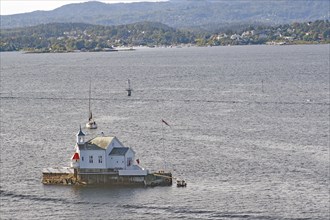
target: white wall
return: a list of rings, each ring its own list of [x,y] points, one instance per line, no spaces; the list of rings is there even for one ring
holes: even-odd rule
[[[95,168],[99,169],[106,168],[106,162],[105,151],[103,150],[80,150],[80,168]],[[102,158],[102,162],[100,164],[99,160],[99,156],[103,157]],[[93,161],[91,164],[90,160],[90,156],[93,156]]]
[[[135,154],[130,147],[129,149],[126,153],[125,158],[126,169],[128,170],[133,169],[133,165],[135,164]],[[127,163],[128,162],[128,158],[132,158],[132,162],[131,163],[129,167]]]
[[[146,176],[148,173],[148,171],[146,170],[119,170],[119,175],[122,176]]]
[[[119,156],[107,155],[108,168],[117,169],[125,169],[125,157],[123,156]]]

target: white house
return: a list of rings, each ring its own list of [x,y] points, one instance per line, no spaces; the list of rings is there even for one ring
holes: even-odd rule
[[[231,35],[230,39],[235,40],[239,40],[241,36],[237,34],[232,34],[234,35]]]
[[[75,168],[86,169],[113,169],[114,171],[118,171],[119,175],[147,175],[148,171],[138,165],[139,162],[135,160],[135,151],[129,147],[125,147],[116,137],[108,136],[99,136],[89,140],[85,142],[85,135],[81,129],[77,134],[77,143],[75,147],[75,152],[71,159],[71,167]]]

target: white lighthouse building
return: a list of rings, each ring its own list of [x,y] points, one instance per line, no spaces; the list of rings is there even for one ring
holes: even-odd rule
[[[126,147],[114,136],[98,136],[86,141],[84,132],[80,129],[77,135],[77,142],[75,146],[75,152],[71,159],[71,167],[77,169],[97,169],[115,171],[121,176],[145,176],[148,174],[148,170],[146,170],[140,166],[138,160],[136,161],[135,157],[135,153],[133,149]]]

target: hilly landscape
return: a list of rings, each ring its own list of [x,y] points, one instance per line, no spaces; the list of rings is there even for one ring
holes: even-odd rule
[[[329,18],[329,0],[220,0],[171,0],[164,2],[149,2],[109,4],[93,1],[66,5],[50,11],[38,11],[27,13],[1,16],[1,29],[8,28],[24,27],[50,23],[85,23],[97,25],[117,25],[130,24],[138,22],[158,22],[174,28],[218,32],[234,24],[260,24],[275,25],[296,22],[323,20]]]
[[[180,46],[184,45],[207,46],[234,45],[267,44],[309,44],[330,43],[330,21],[317,20],[313,22],[306,22],[272,26],[255,26],[249,25],[242,29],[230,30],[226,32],[216,33],[206,32],[194,32],[172,28],[161,23],[153,22],[139,22],[131,24],[112,26],[106,26],[81,23],[55,23],[43,24],[31,27],[7,29],[2,29],[0,35],[0,51],[19,51],[21,50],[40,53],[51,52],[95,51],[114,51],[114,47],[123,47],[146,46],[150,47],[161,46]]]
[[[293,44],[330,43],[330,33],[329,12],[330,2],[326,0],[237,0],[171,0],[166,2],[150,2],[107,4],[94,1],[66,5],[51,11],[38,11],[13,15],[1,16],[0,51],[8,51],[55,52],[90,51],[113,51],[114,47],[153,46],[176,46],[185,45],[208,46],[262,44]]]
[[[107,50],[111,49],[115,46],[158,45],[187,44],[195,42],[195,35],[190,32],[177,30],[160,23],[150,22],[141,22],[132,24],[113,26],[105,26],[80,23],[55,23],[43,24],[31,27],[10,29],[5,29],[1,31],[0,46],[0,51],[11,51],[24,50],[29,51],[58,52],[79,50],[88,51],[94,51]]]

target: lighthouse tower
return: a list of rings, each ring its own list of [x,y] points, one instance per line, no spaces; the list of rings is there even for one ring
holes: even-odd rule
[[[85,135],[83,131],[82,132],[81,127],[80,125],[80,129],[76,136],[77,136],[77,144],[80,145],[85,143]]]
[[[79,168],[79,160],[80,162],[79,149],[77,153],[77,150],[72,157],[71,160],[71,167],[75,168]],[[81,129],[81,125],[80,128],[80,129],[76,136],[77,145],[81,145],[85,143],[85,135]],[[78,146],[75,147],[78,149]]]

